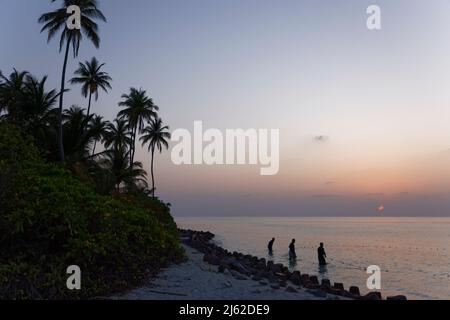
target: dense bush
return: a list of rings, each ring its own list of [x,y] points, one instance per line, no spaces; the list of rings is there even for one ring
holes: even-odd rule
[[[183,255],[178,243],[176,226],[170,215],[169,208],[157,200],[142,196],[99,196],[94,188],[82,182],[61,166],[46,163],[41,159],[31,140],[23,137],[19,129],[5,123],[0,123],[0,299],[68,299],[91,298],[104,295],[136,285],[145,277],[170,261],[178,260]],[[69,291],[66,286],[67,275],[66,270],[69,265],[79,265],[82,271],[82,291]]]

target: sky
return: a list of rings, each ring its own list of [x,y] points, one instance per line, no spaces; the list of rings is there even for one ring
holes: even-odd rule
[[[105,69],[113,78],[113,90],[108,94],[101,93],[92,110],[112,121],[119,110],[120,96],[132,87],[144,88],[160,108],[160,115],[172,131],[179,128],[193,129],[194,121],[201,120],[206,128],[231,129],[239,128],[280,129],[280,172],[274,176],[260,176],[258,166],[177,166],[172,163],[169,150],[157,156],[155,165],[157,193],[163,200],[171,203],[176,216],[450,216],[450,1],[390,0],[320,0],[301,1],[297,0],[163,0],[98,1],[109,22],[100,24],[101,47],[97,50],[87,41],[83,41],[78,58],[69,60],[68,73],[73,73],[79,62],[95,56],[106,64]],[[48,43],[37,22],[38,16],[59,6],[46,0],[0,0],[0,70],[8,74],[15,68],[29,71],[38,76],[49,75],[49,87],[58,88],[63,59],[58,50],[58,40]],[[382,30],[368,31],[366,9],[371,3],[381,7]],[[75,104],[86,107],[80,88],[73,85],[66,97],[66,107]],[[150,158],[145,149],[139,149],[136,156],[149,169]],[[376,210],[382,203],[385,208],[384,213]]]

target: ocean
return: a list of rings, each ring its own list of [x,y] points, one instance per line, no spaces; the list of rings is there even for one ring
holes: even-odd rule
[[[391,295],[406,295],[410,300],[450,299],[450,218],[274,218],[210,218],[176,218],[179,227],[213,232],[216,236],[215,242],[227,249],[270,259],[277,263],[289,265],[288,248],[291,239],[296,238],[297,265],[291,265],[291,270],[299,270],[303,273],[329,279],[333,282],[342,282],[347,289],[351,286],[359,286],[363,294],[369,292],[366,283],[369,276],[366,272],[368,266],[375,265],[381,267],[381,291],[384,297]],[[317,259],[317,249],[320,242],[324,242],[329,264],[326,268],[320,268]],[[272,237],[276,238],[273,256],[268,255],[267,244]]]

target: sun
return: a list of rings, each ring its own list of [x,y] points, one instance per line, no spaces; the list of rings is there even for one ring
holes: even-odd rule
[[[385,207],[384,204],[381,204],[378,208],[378,212],[380,212],[380,213],[385,211]]]

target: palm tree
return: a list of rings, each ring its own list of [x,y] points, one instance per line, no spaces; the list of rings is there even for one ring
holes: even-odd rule
[[[104,140],[106,133],[107,135],[107,130],[109,123],[108,121],[104,121],[102,116],[97,115],[93,115],[93,117],[90,124],[89,125],[89,130],[91,130],[94,136],[95,140],[92,152],[92,157],[93,155],[94,157],[97,144],[97,142],[100,142]]]
[[[22,96],[26,81],[26,79],[29,74],[27,71],[20,72],[15,69],[8,78],[0,72],[0,79],[1,83],[0,88],[0,112],[7,111],[5,112],[11,113],[14,109],[14,107],[22,97]]]
[[[47,91],[45,87],[47,79],[46,76],[39,80],[28,74],[23,93],[23,100],[15,106],[17,109],[10,115],[13,116],[11,120],[16,121],[18,126],[20,126],[26,132],[30,134],[35,138],[35,142],[43,152],[49,154],[54,154],[49,147],[54,140],[55,116],[55,111],[54,106],[56,105],[59,94],[55,89]]]
[[[146,174],[141,163],[139,162],[134,162],[130,165],[129,159],[130,149],[133,140],[129,125],[126,120],[118,118],[112,123],[108,123],[106,132],[104,138],[104,145],[106,149],[98,163],[100,168],[96,173],[99,178],[100,179],[108,184],[108,181],[113,181],[116,191],[119,192],[122,185],[126,186],[128,191],[139,189],[139,186],[147,187],[146,179]]]
[[[127,120],[132,134],[132,141],[130,147],[130,167],[134,160],[136,144],[136,138],[139,132],[143,130],[145,123],[157,116],[156,112],[160,108],[154,104],[152,99],[147,96],[146,91],[139,89],[131,88],[129,94],[122,95],[123,100],[118,105],[125,108],[117,114],[119,118]]]
[[[63,122],[64,145],[67,157],[67,161],[71,163],[84,162],[90,158],[90,147],[96,138],[96,133],[92,130],[90,130],[89,124],[92,123],[93,115],[88,117],[85,113],[85,110],[77,106],[72,106],[70,109],[65,111],[63,116],[64,124]]]
[[[105,72],[101,71],[101,69],[105,64],[100,64],[94,56],[89,63],[87,60],[84,64],[79,62],[79,68],[75,72],[76,77],[72,78],[70,81],[71,84],[82,84],[82,93],[85,98],[89,97],[88,108],[87,115],[90,116],[91,104],[91,99],[93,94],[95,94],[95,100],[98,101],[98,89],[101,88],[104,92],[108,92],[108,89],[111,89],[110,81],[113,79]]]
[[[148,149],[151,153],[151,166],[152,188],[151,192],[154,198],[155,192],[154,166],[154,154],[156,149],[161,153],[164,146],[167,150],[169,146],[167,140],[170,139],[170,133],[166,130],[170,130],[168,126],[163,126],[163,121],[159,118],[150,121],[149,126],[145,127],[142,131],[143,135],[140,139],[143,145],[148,144]]]
[[[115,149],[111,149],[104,153],[104,157],[99,162],[100,167],[104,170],[112,175],[116,191],[120,193],[121,185],[125,184],[131,190],[134,186],[141,185],[146,185],[146,173],[141,163],[139,162],[135,162],[130,166],[128,161],[128,157],[127,150],[120,148]]]
[[[19,72],[15,70],[8,78],[0,73],[0,108],[3,112],[0,117],[19,126],[25,133],[31,135],[42,154],[49,160],[54,160],[58,158],[57,153],[57,149],[54,143],[56,139],[57,115],[55,107],[59,94],[56,90],[46,90],[47,76],[39,80],[27,72]]]
[[[44,25],[40,32],[47,31],[48,35],[48,43],[61,29],[60,44],[60,53],[66,45],[61,81],[61,87],[59,99],[58,130],[58,149],[60,161],[64,161],[63,126],[63,103],[65,87],[65,79],[69,52],[71,45],[73,49],[74,57],[78,56],[79,49],[83,34],[98,48],[100,44],[100,39],[98,33],[98,26],[94,21],[96,18],[106,22],[106,18],[97,6],[97,0],[64,0],[62,7],[54,11],[42,14],[38,21]],[[81,18],[81,29],[70,30],[66,25],[67,19],[71,16],[67,12],[67,8],[72,5],[76,5],[80,8]],[[52,3],[57,0],[51,0]]]
[[[19,104],[21,110],[17,110],[22,117],[20,125],[31,126],[38,125],[44,122],[44,120],[51,112],[60,94],[55,90],[46,91],[45,87],[47,79],[46,75],[40,80],[28,74],[23,91],[24,95],[23,94],[24,100]]]
[[[129,130],[128,125],[126,121],[121,119],[115,119],[113,123],[108,123],[105,134],[104,139],[105,148],[108,149],[118,150],[119,149],[126,150],[130,146],[132,142],[131,133]]]
[[[31,128],[40,126],[51,112],[59,95],[55,90],[46,91],[46,87],[47,75],[40,80],[26,72],[19,72],[15,70],[8,79],[0,73],[0,79],[4,83],[0,88],[0,104],[6,113],[3,117],[10,121],[15,123],[29,133],[33,133]]]

